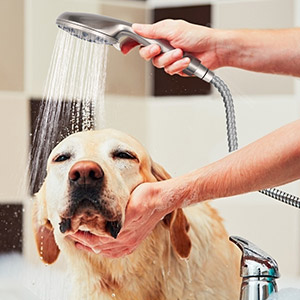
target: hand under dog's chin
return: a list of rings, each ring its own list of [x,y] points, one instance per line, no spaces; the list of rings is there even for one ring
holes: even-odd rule
[[[111,239],[113,238],[106,233],[108,232],[102,231],[103,232],[92,233],[91,231],[87,231],[83,228],[79,227],[79,230],[78,230],[74,233],[70,233],[66,235],[66,238],[70,239],[75,242],[74,243],[74,244],[77,249],[98,254],[101,252],[97,249],[97,245],[100,245],[105,241],[103,240],[107,241],[107,239]],[[85,230],[80,230],[80,228],[83,229]]]
[[[76,218],[71,220],[71,225],[72,229],[65,233],[65,238],[70,239],[74,242],[75,247],[80,250],[83,250],[97,254],[100,254],[99,246],[106,242],[116,238],[122,226],[118,221],[112,222],[104,220],[106,219],[98,217],[90,224],[80,224]]]

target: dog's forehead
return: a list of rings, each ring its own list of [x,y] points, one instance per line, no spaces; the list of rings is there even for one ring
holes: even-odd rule
[[[76,133],[69,136],[61,142],[53,149],[52,154],[54,155],[61,152],[72,152],[76,149],[76,152],[86,151],[90,152],[99,151],[107,152],[121,148],[126,148],[133,151],[138,155],[143,156],[148,156],[146,149],[134,138],[124,133],[117,130],[111,129],[102,129],[104,130],[92,131],[88,131]]]

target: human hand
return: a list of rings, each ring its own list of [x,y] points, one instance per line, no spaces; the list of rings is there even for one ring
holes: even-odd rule
[[[82,236],[78,235],[70,237],[77,242],[76,245],[77,248],[112,258],[121,257],[132,253],[149,234],[163,217],[169,212],[167,207],[162,207],[158,204],[159,182],[153,183],[145,183],[140,185],[132,192],[131,197],[126,210],[125,222],[121,231],[116,239],[110,236],[100,236],[92,235],[88,236],[86,235]]]
[[[153,65],[158,68],[163,68],[169,75],[178,74],[182,76],[187,76],[182,71],[190,64],[190,59],[186,57],[183,57],[183,52],[188,52],[197,58],[208,68],[213,70],[224,65],[221,54],[222,52],[218,47],[220,31],[206,27],[189,23],[182,20],[164,20],[151,25],[145,24],[133,24],[132,28],[137,33],[142,36],[153,39],[166,39],[175,49],[163,54],[159,46],[155,44],[140,48],[140,53],[141,57],[148,61],[152,59]],[[139,44],[131,39],[126,39],[121,45],[121,51],[125,54]]]

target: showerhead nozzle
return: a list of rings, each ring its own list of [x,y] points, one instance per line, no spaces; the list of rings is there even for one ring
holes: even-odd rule
[[[133,31],[131,23],[105,16],[86,13],[81,13],[65,12],[57,18],[56,23],[59,27],[74,36],[87,41],[92,42],[111,45],[115,46],[120,51],[120,39],[124,37],[129,37],[144,46],[152,44],[158,44],[160,47],[162,52],[167,52],[174,49],[166,40],[144,38]],[[214,74],[204,66],[201,63],[198,59],[188,53],[184,53],[184,56],[189,57],[191,61],[190,65],[183,72],[189,75],[194,75],[208,82],[210,82]]]
[[[81,13],[65,12],[57,18],[56,22],[57,26],[72,35],[79,38],[87,41],[92,42],[103,44],[114,45],[119,43],[118,36],[122,27],[127,26],[131,27],[130,23],[125,22],[112,18],[94,14],[85,13]]]

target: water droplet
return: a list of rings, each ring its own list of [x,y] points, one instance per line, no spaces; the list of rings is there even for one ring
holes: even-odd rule
[[[116,296],[113,292],[111,296],[114,297]]]
[[[185,258],[184,260],[186,264],[187,269],[188,283],[190,284],[192,283],[192,279],[190,267],[188,258]]]
[[[162,275],[164,280],[166,279],[165,271],[163,265],[161,268]]]

